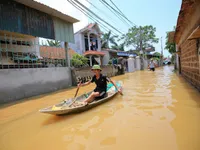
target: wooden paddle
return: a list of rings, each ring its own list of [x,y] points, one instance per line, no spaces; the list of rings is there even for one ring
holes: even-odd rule
[[[78,87],[75,94],[74,99],[71,104],[68,105],[69,108],[76,100],[78,98],[76,97],[78,93],[79,89],[79,87]]]

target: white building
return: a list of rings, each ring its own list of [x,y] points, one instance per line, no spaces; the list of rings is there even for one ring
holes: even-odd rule
[[[89,58],[90,62],[90,66],[94,65],[92,64],[97,64],[102,65],[102,62],[103,56],[106,54],[101,51],[101,38],[100,38],[102,33],[101,32],[99,27],[97,23],[91,23],[84,28],[75,33],[74,38],[75,36],[75,44],[69,43],[69,48],[70,48],[76,51],[76,52]]]

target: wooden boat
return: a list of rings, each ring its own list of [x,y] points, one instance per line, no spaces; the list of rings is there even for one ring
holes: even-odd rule
[[[86,99],[85,95],[80,95],[82,96],[77,97],[76,102],[70,106],[71,102],[72,104],[73,99],[65,100],[53,106],[52,106],[39,110],[39,112],[44,113],[46,113],[54,115],[63,115],[75,113],[79,113],[90,109],[99,105],[105,102],[106,102],[112,98],[118,93],[116,89],[112,84],[108,84],[107,93],[106,97],[102,99],[93,101],[93,102],[86,104],[88,105],[83,105],[82,101]],[[118,88],[121,88],[121,84],[119,83],[117,83]],[[86,94],[88,94],[88,95],[92,92],[90,92]]]

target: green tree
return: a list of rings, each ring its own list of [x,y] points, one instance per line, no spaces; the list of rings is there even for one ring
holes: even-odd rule
[[[156,57],[152,57],[153,60],[160,61],[160,58]]]
[[[121,43],[121,44],[118,45],[118,44],[112,46],[111,48],[117,50],[124,51],[125,43]]]
[[[156,28],[151,25],[148,25],[144,26],[134,26],[128,30],[128,33],[124,35],[123,34],[121,39],[125,41],[126,46],[132,46],[137,50],[139,50],[143,52],[142,58],[146,57],[145,56],[144,50],[149,47],[152,47],[153,42],[154,43],[158,43],[159,38],[156,38],[155,31],[156,33]],[[141,59],[141,70],[145,69],[144,68],[144,61],[145,60]]]
[[[156,33],[156,28],[151,25],[149,25],[144,26],[138,26],[140,27],[134,26],[128,30],[128,33],[124,35],[123,34],[121,39],[124,40],[126,46],[133,46],[136,50],[140,50],[144,51],[146,47],[147,48],[150,47],[154,43],[158,43],[159,38],[156,38],[155,31]]]
[[[107,32],[109,33],[105,33],[103,34],[101,40],[102,38],[102,46],[100,47],[105,48],[110,48],[110,44],[112,44],[116,46],[117,46],[117,42],[116,44],[115,40],[118,36],[113,35],[113,37],[111,31]]]
[[[71,60],[71,62],[72,66],[76,67],[80,67],[85,66],[88,64],[88,59],[85,57],[79,54],[74,54]]]
[[[48,45],[54,47],[60,47],[61,46],[61,42],[56,40],[55,41],[51,40],[47,40]]]
[[[169,32],[167,32],[166,38],[165,49],[169,51],[170,54],[174,54],[176,51],[176,47],[175,42],[171,43],[170,43],[168,39],[169,39]]]
[[[165,49],[168,50],[169,53],[172,54],[171,61],[173,63],[175,63],[175,66],[174,66],[176,70],[177,67],[175,62],[176,60],[175,54],[176,50],[176,45],[174,41],[173,42],[169,42],[169,40],[170,36],[169,38],[170,32],[167,32],[166,34],[166,38]],[[174,32],[176,28],[174,25],[174,28],[172,32]]]
[[[159,56],[160,58],[161,54],[159,52],[155,52],[154,54],[153,52],[153,56]]]

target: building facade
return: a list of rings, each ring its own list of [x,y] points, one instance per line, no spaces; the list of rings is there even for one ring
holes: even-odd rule
[[[18,100],[21,99],[66,88],[72,85],[71,69],[69,68],[69,64],[67,42],[74,42],[73,23],[78,22],[78,20],[60,12],[44,4],[31,0],[15,0],[9,1],[0,1],[0,82],[1,80],[0,89],[0,104]],[[38,38],[44,38],[54,40],[63,41],[65,46],[63,49],[59,48],[40,47]],[[48,63],[57,64],[53,66],[47,66],[43,58],[40,62],[37,58],[41,56],[48,60]],[[59,59],[65,60],[62,63]]]
[[[85,56],[89,59],[89,63],[91,67],[93,64],[97,64],[102,65],[103,63],[103,58],[105,54],[101,50],[101,34],[102,34],[100,29],[97,23],[91,23],[84,28],[80,30],[74,34],[75,42],[75,44],[69,43],[69,48],[73,49],[74,50],[78,53]]]
[[[180,74],[199,90],[200,90],[200,1],[198,0],[183,0],[182,3],[181,8],[177,22],[174,38],[174,40],[176,44],[177,62],[177,66]]]
[[[43,4],[32,0],[17,0],[13,1],[1,1],[0,4],[0,68],[5,69],[12,65],[13,68],[24,66],[29,67],[31,66],[23,61],[24,57],[29,58],[30,54],[35,55],[40,59],[40,47],[39,38],[44,38],[48,39],[61,41],[66,42],[74,42],[73,23],[78,22],[78,20],[62,13]],[[66,60],[65,64],[69,65],[67,58],[67,53],[65,53],[65,60]],[[22,60],[21,64],[16,64],[17,60],[21,60]],[[31,67],[36,65],[34,62]],[[29,60],[34,60],[33,58]]]

